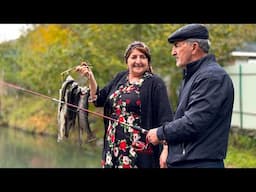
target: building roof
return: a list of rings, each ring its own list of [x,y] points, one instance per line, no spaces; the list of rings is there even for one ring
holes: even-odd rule
[[[232,56],[248,57],[256,57],[256,42],[252,42],[250,43],[245,43],[240,47],[236,48],[236,50],[232,52],[231,53]]]

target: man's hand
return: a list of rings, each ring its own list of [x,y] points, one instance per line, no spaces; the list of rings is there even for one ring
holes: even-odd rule
[[[156,145],[160,143],[160,142],[157,136],[157,128],[153,128],[155,129],[150,129],[147,134],[146,137],[149,143],[153,143],[151,144]]]
[[[167,163],[168,149],[168,145],[165,145],[164,143],[163,148],[163,149],[160,156],[160,168],[167,168]]]

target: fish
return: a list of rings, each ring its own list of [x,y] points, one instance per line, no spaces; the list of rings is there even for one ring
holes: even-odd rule
[[[90,127],[88,116],[88,111],[82,110],[80,109],[84,109],[88,110],[89,106],[88,100],[90,95],[90,93],[89,88],[85,86],[86,87],[80,87],[80,92],[79,96],[80,96],[78,104],[78,124],[80,136],[81,139],[81,135],[83,131],[85,131],[87,135],[87,139],[86,142],[91,142],[96,140],[96,136],[95,135],[92,131]]]
[[[74,82],[74,80],[69,74],[63,83],[61,87],[59,90],[59,101],[57,114],[58,130],[57,142],[59,142],[62,140],[63,140],[65,134],[66,128],[65,128],[67,124],[67,115],[68,107],[66,103],[68,95],[67,96],[67,91],[72,83]]]
[[[69,136],[70,130],[75,127],[77,112],[77,107],[73,107],[76,106],[77,106],[79,101],[79,97],[77,96],[78,88],[79,88],[78,83],[74,81],[70,86],[66,93],[67,97],[66,99],[67,103],[74,105],[74,106],[67,105],[66,121],[65,132],[65,137],[68,138]]]
[[[78,131],[78,136],[79,144],[82,145],[82,133],[85,132],[87,133],[87,137],[86,142],[91,142],[96,140],[96,136],[92,131],[90,127],[88,116],[88,111],[81,109],[86,109],[88,110],[89,106],[88,100],[89,98],[90,92],[88,87],[83,87],[79,86],[77,82],[69,75],[68,75],[66,79],[63,83],[59,92],[59,100],[57,120],[58,122],[58,131],[57,142],[61,141],[65,138],[69,138],[70,130],[77,127]],[[71,104],[74,106],[67,105]]]

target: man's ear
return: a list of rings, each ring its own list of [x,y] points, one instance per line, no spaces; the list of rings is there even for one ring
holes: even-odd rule
[[[196,47],[200,45],[196,42],[193,42],[192,46],[192,50],[196,50],[194,49],[198,48]]]

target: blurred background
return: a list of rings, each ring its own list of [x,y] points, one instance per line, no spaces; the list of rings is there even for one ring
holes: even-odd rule
[[[59,98],[59,92],[64,78],[61,72],[78,65],[83,61],[88,61],[91,65],[99,86],[103,87],[118,72],[126,69],[123,54],[128,44],[136,40],[143,41],[150,47],[152,56],[152,65],[154,72],[163,78],[168,88],[169,99],[175,111],[177,103],[177,92],[182,76],[181,70],[176,67],[174,58],[170,55],[171,46],[167,41],[168,36],[183,24],[0,24],[0,81],[5,82],[54,98]],[[100,168],[102,143],[104,131],[102,118],[89,114],[90,125],[97,138],[95,142],[85,143],[86,134],[83,135],[83,144],[79,146],[77,130],[71,130],[70,137],[61,142],[57,142],[58,125],[57,120],[58,103],[28,93],[11,87],[0,85],[0,157],[0,167],[7,168],[17,167],[26,168],[34,167],[43,168]],[[256,24],[206,24],[210,32],[211,48],[210,52],[216,55],[217,60],[231,76],[235,86],[235,99],[227,158],[224,164],[229,168],[251,168],[256,167],[256,143],[255,139],[256,121],[256,93],[254,87],[256,80]],[[77,74],[71,71],[70,75],[82,86],[87,86],[87,82]],[[89,109],[99,113],[103,113],[101,108],[95,108],[90,104]]]

